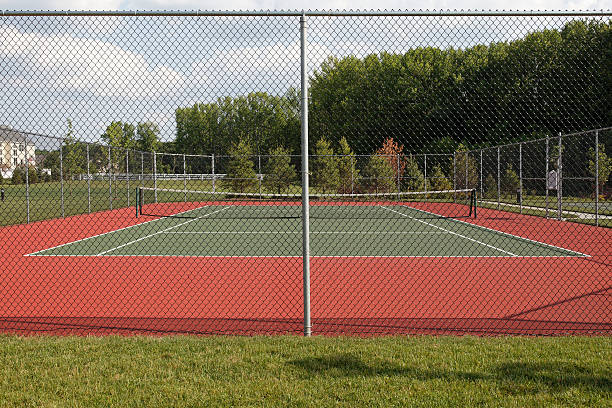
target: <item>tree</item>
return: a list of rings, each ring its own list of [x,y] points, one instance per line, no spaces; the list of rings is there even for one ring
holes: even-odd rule
[[[463,143],[459,144],[455,153],[455,188],[460,189],[464,189],[475,188],[478,183],[478,172],[475,158],[469,154],[468,148]],[[467,171],[467,179],[466,176],[466,169]]]
[[[598,164],[597,162],[598,172],[596,171],[596,159],[595,150],[592,148],[590,148],[588,153],[589,157],[588,168],[589,166],[589,172],[594,179],[598,173],[599,187],[600,194],[603,194],[603,188],[611,174],[612,170],[612,158],[608,157],[605,151],[605,147],[603,144],[599,144],[598,149]]]
[[[13,172],[11,180],[12,185],[24,184],[25,182],[25,173],[22,167],[16,167]]]
[[[383,143],[382,147],[376,151],[376,154],[384,158],[388,161],[388,163],[392,169],[393,173],[393,177],[397,180],[402,178],[404,170],[406,164],[404,158],[403,147],[394,141],[392,137],[388,137]]]
[[[68,179],[72,176],[82,174],[86,166],[86,154],[82,144],[74,139],[72,123],[69,118],[67,122],[68,128],[67,134],[64,140],[63,148],[63,171],[64,179]]]
[[[251,158],[252,156],[252,150],[249,144],[245,140],[241,140],[234,144],[229,151],[231,157],[228,166],[227,174],[228,182],[231,187],[232,191],[241,193],[249,191],[254,187],[256,179],[256,174],[254,168],[254,164]]]
[[[339,188],[339,193],[351,193],[354,191],[354,187],[359,183],[359,171],[356,167],[356,160],[355,155],[348,143],[346,137],[343,137],[340,141],[338,164],[339,179],[340,183]]]
[[[424,181],[424,174],[420,169],[417,162],[413,156],[409,155],[405,161],[404,178],[404,184],[408,191],[423,191],[425,186]]]
[[[29,166],[28,169],[28,180],[29,184],[34,184],[39,182],[39,175],[35,166]]]
[[[428,176],[428,185],[431,186],[431,190],[436,191],[441,191],[448,190],[452,189],[452,185],[448,177],[444,173],[440,165],[435,164],[432,169],[431,175]]]
[[[371,155],[363,171],[362,184],[366,191],[375,193],[388,192],[396,191],[396,186],[394,172],[388,160],[384,157],[376,155]]]
[[[517,174],[509,162],[506,169],[501,177],[501,183],[500,188],[502,193],[510,194],[514,194],[521,183]]]
[[[315,145],[315,153],[313,175],[313,184],[324,193],[331,191],[337,191],[340,184],[339,170],[337,164],[337,159],[334,155],[334,151],[330,143],[324,138],[320,138]]]
[[[269,151],[270,157],[266,169],[266,174],[263,180],[265,186],[271,190],[279,194],[284,190],[290,187],[291,183],[294,182],[297,177],[295,166],[291,164],[288,150],[287,150],[280,146]]]
[[[484,182],[484,194],[485,198],[491,199],[497,197],[497,182],[495,178],[492,174],[488,174]]]
[[[153,152],[159,150],[159,127],[155,124],[151,122],[144,122],[142,123],[138,123],[136,130],[136,145],[139,150],[147,152]]]

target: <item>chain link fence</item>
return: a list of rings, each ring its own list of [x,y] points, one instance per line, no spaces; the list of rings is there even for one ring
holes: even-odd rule
[[[0,272],[0,328],[1,332],[99,334],[113,333],[328,334],[610,334],[610,270],[612,228],[612,109],[609,55],[612,51],[612,27],[609,12],[557,13],[450,12],[176,13],[47,13],[5,12],[0,18],[1,93],[0,98],[0,233],[3,257]]]

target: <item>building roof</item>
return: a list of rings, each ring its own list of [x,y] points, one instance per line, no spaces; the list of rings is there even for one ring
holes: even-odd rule
[[[26,135],[28,134],[13,129],[7,126],[0,125],[0,141],[17,142],[24,142],[24,140],[29,144],[34,144],[32,140]]]

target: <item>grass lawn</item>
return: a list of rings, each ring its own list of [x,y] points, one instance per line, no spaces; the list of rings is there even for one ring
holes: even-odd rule
[[[29,337],[0,336],[0,406],[178,406],[427,406],[609,406],[612,401],[612,339],[608,337],[568,337],[546,338],[502,337],[382,337],[376,338],[224,337]]]

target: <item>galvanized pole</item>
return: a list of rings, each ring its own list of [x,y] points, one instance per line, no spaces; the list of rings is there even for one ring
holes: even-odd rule
[[[141,151],[141,172],[140,181],[140,185],[141,189],[143,187],[144,177],[144,152]]]
[[[86,150],[87,170],[87,176],[88,196],[88,213],[91,213],[91,184],[90,163],[90,153],[89,142],[86,146]]]
[[[262,191],[262,182],[261,163],[261,156],[262,155],[258,154],[258,176],[257,174],[258,182],[258,188],[260,197],[261,197]]]
[[[468,164],[469,160],[469,153],[467,150],[465,153],[465,187],[463,188],[467,189],[469,188],[468,184],[469,184]]]
[[[127,205],[129,208],[130,204],[130,181],[129,162],[129,151],[130,150],[126,149],[126,168],[127,188]]]
[[[303,290],[304,312],[304,336],[311,336],[310,293],[310,249],[309,240],[310,236],[309,229],[309,189],[308,142],[308,93],[307,70],[307,37],[306,33],[307,27],[305,12],[303,11],[300,19],[301,49],[301,126],[302,170],[302,230],[303,246],[302,250],[303,264]]]
[[[215,166],[215,155],[216,154],[212,153],[211,161],[212,175],[212,191],[215,192],[216,188]]]
[[[557,219],[560,220],[562,219],[562,139],[561,134],[559,131],[558,142],[558,159],[557,182],[557,200],[558,204],[557,215]]]
[[[598,137],[598,129],[595,132],[595,218],[596,226],[599,226],[599,170]]]
[[[501,189],[501,179],[500,158],[500,147],[498,147],[497,150],[497,207],[498,211],[500,209]]]
[[[424,190],[426,193],[428,189],[427,182],[427,154],[424,154]]]
[[[156,204],[157,202],[157,166],[156,161],[157,163],[156,157],[156,153],[154,150],[153,155],[153,166],[154,190],[154,200]]]
[[[453,155],[453,190],[457,189],[456,188],[456,153],[454,150]],[[454,199],[454,202],[456,202],[456,193],[455,191],[453,195]]]
[[[523,144],[522,141],[519,145],[519,198],[520,214],[524,213],[523,212],[523,181],[522,150]]]
[[[64,197],[64,188],[63,167],[63,142],[60,146],[60,181],[61,191],[60,195],[61,195],[60,199],[61,209],[62,218],[66,217],[65,216]]]
[[[397,156],[397,164],[396,162],[397,168],[397,184],[398,202],[400,198],[401,189],[400,182],[401,184],[400,173],[400,157],[399,153],[395,156]]]
[[[354,194],[354,168],[355,170],[354,156],[350,156],[351,160],[351,198]]]
[[[185,192],[184,195],[184,200],[186,203],[187,199],[187,186],[186,167],[186,157],[184,153],[183,155],[183,169],[184,187]]]
[[[29,171],[28,148],[27,143],[28,142],[24,141],[24,146],[25,164],[26,168],[25,171],[26,191],[27,217],[26,221],[29,225],[30,219],[30,206],[29,175]]]
[[[109,207],[111,211],[113,209],[112,188],[112,161],[111,148],[112,147],[108,146],[108,157],[109,163],[108,161],[109,167],[108,171],[109,179]]]
[[[546,138],[546,143],[545,164],[546,162],[545,169],[545,173],[546,171],[545,178],[545,199],[546,217],[548,220],[549,216],[549,208],[548,204],[549,198],[549,187],[548,183],[549,167],[549,135],[547,135]]]
[[[483,179],[483,151],[481,148],[480,153],[480,177],[479,182],[480,180],[480,184],[481,200],[483,196],[484,198]]]

